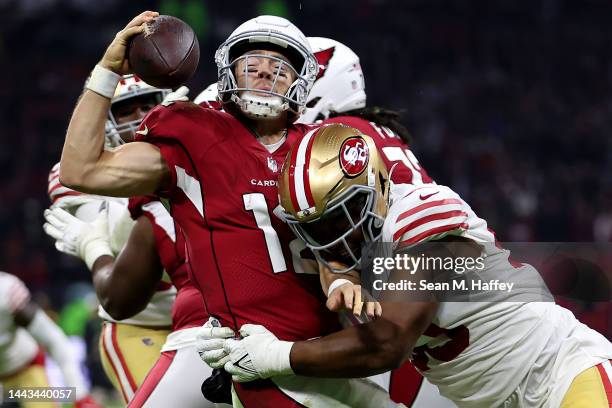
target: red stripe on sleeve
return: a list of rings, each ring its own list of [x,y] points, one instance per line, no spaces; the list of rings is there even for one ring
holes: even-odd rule
[[[461,200],[457,199],[444,199],[430,202],[426,202],[411,209],[401,214],[397,219],[398,222],[418,212],[431,207],[443,205],[454,204],[462,204]]]
[[[83,195],[82,193],[75,191],[71,191],[64,193],[51,197],[51,200],[54,205],[59,199],[69,196],[78,196]]]
[[[53,192],[61,188],[65,188],[67,187],[63,186],[60,182],[52,187],[51,184],[49,186],[48,193],[50,196],[54,193]],[[72,190],[70,191],[75,191],[73,190]],[[81,194],[80,192],[79,194]]]
[[[428,222],[438,220],[449,219],[454,217],[461,216],[467,217],[467,213],[463,211],[457,210],[440,213],[435,213],[418,219],[406,225],[399,230],[394,233],[393,240],[395,241],[401,237],[405,233],[415,228]]]
[[[431,229],[419,234],[412,238],[400,242],[400,247],[415,243],[420,241],[424,238],[430,236],[454,230],[460,228],[466,230],[470,227],[465,223],[459,223],[451,225],[447,225]]]

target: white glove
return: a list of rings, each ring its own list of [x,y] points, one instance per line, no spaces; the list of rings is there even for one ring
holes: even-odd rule
[[[229,327],[222,327],[216,318],[210,317],[208,321],[199,329],[196,338],[195,346],[201,359],[212,368],[217,369],[222,368],[229,359],[229,355],[224,350],[224,343],[226,339],[234,337],[235,333]]]
[[[290,351],[294,342],[282,341],[262,325],[245,324],[240,328],[240,333],[244,338],[240,340],[230,339],[225,340],[224,351],[229,354],[229,359],[224,366],[225,371],[232,375],[233,382],[246,382],[281,375],[294,375],[290,362]]]
[[[89,223],[82,221],[60,208],[46,209],[44,215],[47,222],[43,225],[44,231],[50,236],[56,240],[55,246],[61,252],[81,258],[91,270],[95,261],[101,256],[106,255],[112,256],[112,252],[109,244],[110,239],[108,235],[107,210],[102,210],[95,220]]]
[[[167,94],[161,104],[164,106],[168,106],[178,101],[189,101],[188,95],[189,91],[189,88],[185,86],[181,86],[176,90]]]

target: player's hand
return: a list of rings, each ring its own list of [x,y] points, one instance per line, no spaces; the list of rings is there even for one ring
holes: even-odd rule
[[[188,95],[189,91],[189,88],[185,86],[181,86],[175,91],[168,93],[164,99],[161,104],[164,106],[168,106],[178,101],[182,101],[184,102],[189,101]]]
[[[118,74],[123,75],[131,73],[131,69],[129,65],[126,53],[128,44],[132,37],[144,31],[146,23],[153,21],[155,17],[159,16],[159,12],[145,11],[134,18],[120,31],[116,35],[114,39],[108,47],[104,55],[99,63],[101,66]]]
[[[371,319],[378,317],[382,314],[382,308],[379,302],[374,301],[370,295],[360,285],[356,285],[347,280],[346,282],[335,288],[329,296],[326,305],[328,309],[335,312],[339,312],[343,310],[349,310],[356,316],[360,316],[363,310],[364,304],[366,315]]]
[[[108,255],[112,254],[110,248],[107,219],[108,217],[107,210],[103,210],[94,221],[88,223],[80,220],[64,210],[59,208],[45,210],[44,215],[46,222],[43,226],[44,231],[50,236],[56,240],[55,245],[59,251],[80,258],[87,263],[87,266],[91,269],[96,259],[103,255]]]
[[[222,327],[216,318],[211,317],[197,332],[195,346],[201,359],[211,367],[215,369],[221,369],[229,359],[229,355],[224,349],[224,345],[225,339],[234,337],[235,333],[229,327]]]
[[[234,382],[246,382],[260,379],[264,379],[279,375],[294,375],[290,362],[290,352],[293,342],[281,341],[272,333],[263,326],[250,324],[244,324],[239,331],[243,338],[239,340],[235,339],[226,339],[224,350],[229,356],[229,360],[224,366],[225,371],[231,375]]]

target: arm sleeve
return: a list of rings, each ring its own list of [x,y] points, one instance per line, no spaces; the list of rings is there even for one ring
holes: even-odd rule
[[[39,309],[32,320],[27,329],[39,344],[44,347],[60,368],[64,377],[64,381],[67,386],[76,388],[76,400],[83,398],[88,392],[85,381],[79,367],[78,363],[71,352],[71,346],[68,339],[58,326],[46,315],[46,313]]]
[[[394,214],[395,220],[393,227],[393,241],[401,246],[405,246],[427,241],[439,239],[448,235],[454,235],[461,236],[468,230],[469,206],[455,193],[447,187],[435,185],[427,187],[414,189],[411,193],[399,200],[399,210]]]
[[[100,196],[86,194],[73,190],[62,185],[59,180],[59,163],[57,163],[51,170],[48,177],[48,195],[53,208],[59,207],[73,213],[80,206],[94,202],[100,203],[102,199]]]

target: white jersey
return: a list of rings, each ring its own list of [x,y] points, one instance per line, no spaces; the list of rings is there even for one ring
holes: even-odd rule
[[[519,407],[556,406],[550,402],[563,397],[573,378],[582,371],[612,357],[612,345],[601,335],[578,322],[571,312],[550,302],[512,302],[512,295],[507,295],[504,302],[484,302],[474,301],[441,303],[431,325],[417,341],[412,360],[423,375],[439,388],[441,394],[452,400],[460,407]],[[396,246],[408,246],[452,235],[471,239],[483,246],[484,268],[477,276],[485,281],[513,274],[522,274],[536,283],[526,286],[525,290],[539,286],[539,273],[528,264],[510,264],[508,251],[496,247],[494,234],[488,230],[486,221],[478,217],[466,202],[447,186],[429,184],[421,186],[403,185],[393,186],[391,193],[392,204],[383,227],[383,242],[393,242]]]
[[[59,179],[59,162],[52,169],[49,175],[49,186],[48,191],[53,207],[58,207],[66,210],[78,218],[88,222],[92,221],[105,206],[108,210],[108,221],[110,241],[110,246],[114,256],[118,255],[125,245],[129,236],[134,223],[130,216],[127,208],[129,199],[84,194],[70,189],[60,184]],[[130,318],[119,321],[113,318],[100,306],[98,312],[99,317],[107,321],[118,323],[150,327],[170,327],[172,323],[171,311],[176,295],[176,289],[170,285],[170,279],[165,273],[160,288],[153,296],[150,302],[144,310]]]
[[[21,369],[31,362],[38,353],[38,345],[32,336],[23,328],[16,325],[14,321],[14,314],[30,302],[30,293],[21,280],[15,276],[4,272],[0,272],[0,376],[9,375]]]

